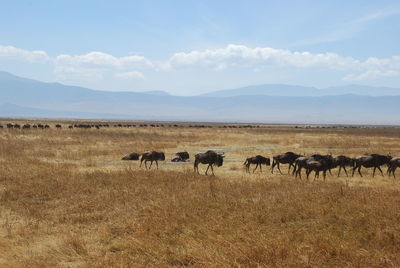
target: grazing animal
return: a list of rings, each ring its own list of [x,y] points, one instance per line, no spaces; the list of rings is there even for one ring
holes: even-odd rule
[[[392,174],[395,179],[395,172],[398,167],[400,167],[400,157],[395,157],[390,160],[388,164],[388,168],[387,172],[390,178],[390,174]]]
[[[334,165],[335,167],[339,167],[338,176],[339,178],[340,174],[342,168],[345,172],[347,177],[348,177],[348,172],[347,174],[346,166],[349,167],[353,167],[354,165],[354,159],[343,155],[339,155],[339,156],[334,157],[333,162],[334,160]]]
[[[130,153],[132,154],[127,155],[122,158],[122,160],[139,160],[140,154],[136,153]]]
[[[63,127],[59,124],[57,124],[54,126],[58,129],[61,129]]]
[[[194,171],[198,173],[199,174],[198,166],[200,163],[204,164],[208,164],[207,170],[206,170],[205,174],[207,175],[209,169],[211,166],[212,175],[214,175],[213,169],[213,165],[217,165],[218,167],[223,165],[223,161],[224,155],[211,150],[209,150],[204,153],[199,153],[195,155],[194,167]]]
[[[273,173],[274,168],[276,165],[278,169],[281,174],[282,174],[281,170],[280,169],[280,164],[289,164],[288,174],[290,172],[290,168],[293,167],[296,159],[303,156],[292,152],[286,152],[286,153],[273,156],[273,160],[271,169],[271,173]]]
[[[140,161],[141,161],[140,166],[140,168],[144,160],[146,169],[147,169],[147,163],[149,161],[151,162],[149,167],[148,169],[151,169],[151,167],[154,161],[155,161],[158,170],[158,161],[164,161],[165,159],[165,154],[162,152],[152,151],[148,151],[144,153],[143,153],[141,158]]]
[[[174,158],[171,159],[172,162],[186,162],[189,158],[190,157],[188,152],[184,151],[185,152],[178,152],[176,153]]]
[[[253,171],[253,174],[257,168],[260,167],[260,171],[262,174],[262,164],[265,164],[266,166],[270,165],[270,159],[266,157],[264,157],[260,155],[255,155],[257,156],[247,158],[244,163],[243,166],[244,164],[246,168],[246,172],[250,173],[250,165],[252,164],[256,164],[256,166]]]
[[[30,129],[31,127],[31,125],[29,124],[24,124],[22,128],[23,129]]]
[[[8,127],[9,129],[14,127],[14,124],[10,123],[7,123],[6,127],[7,125],[7,129]]]
[[[356,169],[362,178],[361,169],[362,167],[369,168],[374,168],[373,171],[373,177],[374,177],[376,169],[378,169],[381,173],[383,177],[383,173],[380,167],[381,166],[387,164],[388,164],[392,157],[391,158],[390,154],[386,155],[375,154],[371,154],[369,155],[365,155],[359,156],[354,159],[355,161],[354,168],[353,166],[352,176],[354,176]]]

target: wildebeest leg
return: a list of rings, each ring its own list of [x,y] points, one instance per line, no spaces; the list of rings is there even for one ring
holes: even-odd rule
[[[262,164],[258,165],[260,166],[260,173],[262,173]]]
[[[375,172],[377,167],[374,167],[373,172],[373,178],[375,174]]]
[[[143,158],[142,158],[140,163],[140,167],[141,167],[143,162]]]
[[[292,165],[292,163],[289,163],[288,174],[290,174],[290,170]]]
[[[298,174],[299,177],[301,181],[302,178],[301,177],[301,169],[303,168],[300,167],[296,167],[298,168],[296,172],[296,179]]]
[[[393,169],[392,167],[392,172],[394,179],[395,177],[395,172],[397,168],[398,167],[394,167]]]
[[[323,177],[325,183],[326,177],[326,170],[323,171]]]
[[[153,163],[153,160],[151,160],[151,165],[150,163],[149,170],[150,170]]]
[[[246,172],[249,173],[250,173],[250,163],[247,163],[246,168]]]
[[[358,168],[358,172],[362,178],[361,170],[361,166],[362,168],[361,164]]]
[[[352,177],[354,177],[355,170],[357,169],[357,166],[354,166],[353,169],[352,173]]]
[[[342,166],[339,166],[338,176],[337,177],[341,176],[340,175],[340,171],[341,173]]]
[[[210,169],[211,164],[209,164],[206,170],[205,175],[209,174],[208,173],[209,167]]]
[[[271,172],[273,175],[273,171],[276,164],[276,162],[277,161],[273,160],[271,168]]]
[[[348,177],[348,174],[346,169],[345,166],[343,168],[347,177]]]
[[[379,171],[380,171],[382,176],[384,176],[384,175],[380,167],[379,166],[377,167]]]
[[[253,171],[254,174],[257,168],[258,168],[259,164],[257,163]]]
[[[145,162],[145,166],[146,170],[148,169],[147,164],[147,160],[143,161]]]
[[[213,176],[215,176],[213,170],[213,165],[211,164],[212,177]]]
[[[280,169],[280,165],[278,161],[277,163],[277,167],[280,173],[281,175],[282,173]]]
[[[332,177],[331,169],[328,169],[329,172]],[[326,174],[326,171],[325,172]]]
[[[157,168],[158,171],[158,161],[156,159],[155,161]]]

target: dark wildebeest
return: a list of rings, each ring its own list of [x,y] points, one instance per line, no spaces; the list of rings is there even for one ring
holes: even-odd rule
[[[57,124],[55,126],[57,129],[61,129],[62,128],[61,124]]]
[[[339,178],[340,174],[342,168],[345,172],[347,177],[348,175],[347,171],[345,167],[353,167],[354,165],[354,159],[343,155],[339,155],[339,156],[334,157],[334,165],[335,167],[339,167],[338,176]]]
[[[22,128],[23,129],[30,129],[31,127],[31,125],[29,124],[24,124]]]
[[[329,155],[325,155],[315,154],[309,157],[300,157],[295,160],[295,163],[293,173],[295,175],[296,179],[298,175],[301,180],[301,171],[303,168],[306,169],[307,179],[308,181],[309,175],[313,170],[315,173],[315,178],[320,176],[319,175],[319,171],[323,171],[324,179],[325,181],[326,175],[326,171],[330,171],[334,166],[333,156]]]
[[[19,129],[22,127],[18,124],[14,124],[14,128]]]
[[[390,174],[392,174],[395,179],[395,172],[398,167],[400,167],[400,157],[395,157],[390,160],[388,164],[388,168],[387,172],[390,177]]]
[[[132,154],[127,155],[122,158],[122,160],[139,160],[140,154],[136,153],[130,153]]]
[[[313,170],[315,173],[314,182],[318,177],[319,179],[319,172],[323,171],[323,177],[325,182],[326,177],[326,173],[328,170],[331,174],[331,169],[335,167],[334,160],[332,156],[333,155],[314,155],[311,157],[315,160],[308,161],[305,168],[307,176],[307,180],[309,179],[309,175]]]
[[[148,169],[151,169],[152,164],[155,160],[156,164],[158,170],[158,161],[164,161],[165,159],[165,154],[162,152],[153,151],[149,151],[142,154],[140,166],[140,168],[144,160],[145,162],[145,166],[147,170],[147,162],[150,161],[151,163]]]
[[[354,159],[355,161],[352,174],[353,177],[356,169],[362,178],[361,169],[362,167],[369,168],[374,168],[373,171],[373,177],[374,177],[376,169],[378,169],[381,173],[383,177],[383,173],[380,167],[381,166],[387,164],[388,164],[392,157],[391,158],[390,154],[386,155],[375,154],[372,154],[368,155],[364,155],[357,157]]]
[[[211,166],[212,175],[214,175],[213,169],[213,165],[217,165],[218,167],[223,165],[223,161],[224,155],[211,150],[209,150],[204,153],[199,153],[195,155],[194,167],[194,171],[198,173],[199,175],[199,172],[198,167],[199,163],[205,164],[209,164],[208,165],[207,169],[205,173],[207,175],[209,169]]]
[[[6,126],[8,127],[6,128],[10,128],[9,129],[14,127],[14,124],[10,123],[9,122]]]
[[[243,166],[244,164],[246,168],[246,172],[250,173],[250,165],[252,164],[256,164],[256,166],[253,171],[253,174],[257,168],[260,167],[260,171],[262,174],[262,164],[265,164],[266,166],[270,165],[270,159],[266,157],[264,157],[260,155],[255,155],[257,156],[247,158],[244,163]]]
[[[174,158],[171,159],[172,162],[186,162],[189,158],[190,157],[188,152],[184,151],[185,152],[178,152],[176,153]]]
[[[274,168],[276,165],[278,169],[281,174],[282,174],[281,170],[280,169],[280,164],[289,164],[289,168],[288,173],[290,172],[290,168],[293,167],[296,159],[303,156],[292,152],[286,152],[286,153],[273,156],[273,160],[271,169],[271,173],[273,173]]]

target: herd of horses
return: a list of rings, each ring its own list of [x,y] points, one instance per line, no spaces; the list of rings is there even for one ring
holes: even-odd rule
[[[288,173],[301,179],[301,171],[305,170],[307,180],[309,180],[309,175],[313,172],[315,173],[314,180],[322,173],[324,180],[328,171],[332,175],[331,170],[335,168],[339,168],[337,176],[339,177],[342,169],[348,177],[347,167],[352,169],[352,177],[357,171],[362,178],[361,168],[373,168],[373,178],[377,169],[383,174],[381,167],[387,165],[387,175],[395,177],[395,170],[400,166],[400,157],[393,157],[389,154],[385,155],[379,154],[367,154],[352,158],[342,155],[334,157],[330,154],[326,155],[318,154],[314,154],[310,156],[306,156],[291,152],[287,152],[282,154],[274,155],[272,159],[272,166],[270,158],[259,155],[247,158],[243,164],[245,168],[246,172],[250,173],[250,166],[255,165],[253,173],[259,168],[262,173],[262,165],[271,166],[271,174],[276,167],[281,174],[280,164],[288,164]],[[223,165],[224,153],[219,153],[212,150],[209,150],[203,153],[199,153],[195,155],[194,164],[194,171],[199,173],[198,164],[204,164],[208,165],[205,174],[208,175],[209,168],[214,176],[213,166],[219,167]],[[148,151],[142,154],[132,153],[122,158],[122,160],[140,160],[140,167],[144,164],[146,169],[150,169],[154,161],[158,170],[158,161],[165,161],[165,156],[164,152]],[[189,160],[189,152],[179,152],[170,160],[173,162],[185,162]],[[151,162],[149,167],[147,167],[147,162]]]

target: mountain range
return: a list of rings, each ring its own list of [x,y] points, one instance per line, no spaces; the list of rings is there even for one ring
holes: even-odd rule
[[[141,120],[148,120],[230,122],[294,123],[317,124],[373,124],[400,125],[400,89],[380,87],[370,87],[355,85],[322,89],[290,85],[272,84],[253,86],[228,90],[222,90],[196,96],[174,96],[162,91],[140,92],[123,92],[94,90],[82,87],[64,85],[57,83],[47,83],[16,76],[6,72],[0,72],[0,117],[7,117],[78,118]]]

